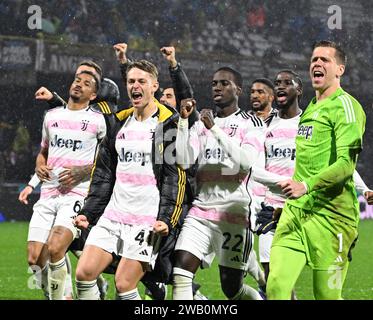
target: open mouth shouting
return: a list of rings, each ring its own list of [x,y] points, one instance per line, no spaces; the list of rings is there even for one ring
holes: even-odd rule
[[[284,91],[278,91],[276,95],[277,101],[279,103],[284,103],[287,99],[287,93]]]
[[[143,95],[141,92],[132,92],[131,95],[131,99],[134,105],[135,104],[139,104],[137,103],[141,102]]]

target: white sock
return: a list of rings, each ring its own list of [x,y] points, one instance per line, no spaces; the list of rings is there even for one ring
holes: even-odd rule
[[[65,287],[65,281],[67,273],[67,271],[66,260],[64,256],[62,259],[54,263],[50,262],[49,263],[49,277],[50,299],[52,300],[63,300],[63,296]]]
[[[192,282],[194,277],[193,273],[183,269],[179,268],[173,268],[173,300],[193,300],[193,295]]]
[[[136,288],[132,290],[127,292],[121,293],[117,292],[117,300],[141,300],[141,298],[140,296],[137,288]]]
[[[48,276],[48,261],[44,267],[40,269],[40,267],[35,265],[36,266],[30,266],[30,268],[34,274],[35,284],[37,289],[42,289],[44,294],[45,298],[49,300],[49,295]]]
[[[237,294],[232,298],[229,300],[263,300],[258,291],[249,286],[245,284],[243,284],[243,285]]]
[[[90,281],[82,281],[76,280],[77,294],[79,300],[100,300],[100,295],[96,280]]]
[[[71,299],[73,298],[73,294],[72,275],[72,268],[70,259],[68,254],[66,254],[65,257],[66,258],[67,274],[65,280],[64,299]]]
[[[255,250],[251,250],[249,257],[248,264],[247,272],[251,275],[260,286],[265,286],[266,282],[264,273],[259,264]]]

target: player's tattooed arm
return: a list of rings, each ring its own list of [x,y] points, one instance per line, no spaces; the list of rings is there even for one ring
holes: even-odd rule
[[[63,189],[70,189],[81,182],[89,180],[93,165],[91,164],[92,165],[78,166],[67,166],[63,168],[65,168],[61,173],[60,172],[58,177],[59,179],[60,187]]]

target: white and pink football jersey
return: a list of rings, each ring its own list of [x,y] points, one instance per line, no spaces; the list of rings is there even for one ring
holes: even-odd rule
[[[153,170],[152,159],[152,148],[155,131],[158,121],[158,117],[150,117],[144,121],[140,122],[132,115],[127,120],[117,134],[116,139],[115,146],[118,156],[118,162],[116,170],[116,180],[111,198],[102,216],[111,220],[131,225],[145,225],[152,226],[156,220],[159,206],[160,196],[155,175]]]
[[[93,110],[89,107],[81,110],[71,110],[67,107],[58,107],[48,111],[44,117],[41,146],[48,149],[48,154],[47,165],[53,167],[51,180],[43,183],[41,189],[41,199],[60,194],[59,190],[58,175],[66,166],[81,166],[93,164],[99,141],[106,135],[106,125],[103,115]],[[79,183],[69,193],[86,196],[89,188],[89,181]]]
[[[206,129],[202,122],[198,120],[189,131],[189,142],[189,146],[193,149],[194,159],[198,158],[199,165],[197,175],[197,194],[190,211],[189,215],[213,221],[223,221],[234,224],[247,225],[250,210],[249,205],[251,201],[251,197],[248,186],[249,174],[239,169],[233,162],[229,153],[222,146],[210,130]],[[257,154],[258,158],[262,157],[264,162],[264,139],[265,127],[263,122],[258,118],[242,111],[237,112],[225,118],[214,117],[214,121],[217,126],[228,135],[232,142]],[[185,141],[186,146],[188,141]]]
[[[300,118],[300,114],[290,119],[279,118],[278,112],[273,118],[267,129],[265,143],[265,149],[266,159],[265,170],[276,175],[284,176],[284,180],[291,178],[294,173],[296,152],[295,138],[298,130],[298,125]],[[265,200],[265,204],[277,207],[283,207],[285,202],[286,198],[282,193],[280,187],[270,186],[266,193]]]

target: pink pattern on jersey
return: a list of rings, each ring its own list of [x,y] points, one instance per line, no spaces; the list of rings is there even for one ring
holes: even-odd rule
[[[285,201],[286,199],[279,196],[277,196],[274,194],[268,194],[267,192],[265,199],[265,203],[268,205],[272,206],[276,208],[276,207],[283,208],[285,203]]]
[[[248,220],[245,216],[239,215],[233,213],[225,212],[219,212],[215,209],[204,210],[198,207],[193,206],[189,211],[189,215],[208,220],[215,221],[222,221],[227,222],[231,224],[235,224],[248,226],[249,225],[249,221]]]
[[[153,133],[151,132],[146,132],[136,131],[126,130],[124,134],[124,139],[128,141],[139,141],[148,140],[153,138]],[[120,138],[123,133],[122,131],[119,131],[117,138],[121,139]]]
[[[297,133],[298,130],[294,128],[295,129],[275,129],[267,133],[267,137],[274,138],[282,138],[293,139],[296,137]]]
[[[264,152],[264,145],[255,137],[245,137],[243,141],[242,140],[242,144],[249,144],[255,147],[255,149],[259,152]]]
[[[292,176],[294,172],[294,168],[284,167],[277,166],[271,165],[273,166],[267,166],[266,169],[267,171],[281,175],[285,176],[287,176],[283,178],[285,179]]]
[[[48,165],[55,167],[74,166],[81,166],[88,165],[93,163],[92,161],[84,160],[71,159],[67,159],[62,157],[51,157],[49,158],[48,159]]]
[[[57,189],[59,188],[42,188],[41,190],[40,197],[41,199],[48,198],[55,196],[62,195],[79,195],[85,197],[87,196],[87,193],[74,189],[71,190],[67,192],[62,193],[62,192]]]
[[[151,175],[133,174],[126,173],[122,172],[117,172],[116,176],[117,180],[121,183],[136,185],[156,185],[156,181],[155,177]]]
[[[144,225],[153,226],[156,220],[156,217],[147,215],[143,215],[135,214],[125,213],[111,209],[109,209],[104,211],[103,217],[120,223],[131,225]]]
[[[252,186],[252,192],[254,196],[264,196],[266,193],[267,187],[265,187],[265,186],[258,183],[257,182],[253,188]]]
[[[225,132],[229,137],[231,133],[234,132],[234,136],[241,138],[246,134],[246,131],[244,129],[240,128],[222,127],[219,128],[224,132]],[[202,134],[209,137],[213,136],[213,135],[210,130],[205,127],[203,127],[202,130]]]
[[[49,128],[51,128],[56,122],[58,125],[58,129],[66,129],[76,131],[87,132],[96,134],[98,130],[98,128],[97,124],[88,122],[86,125],[86,129],[82,131],[83,125],[83,121],[77,122],[75,121],[65,120],[52,119],[48,121],[47,126]]]

